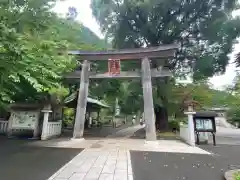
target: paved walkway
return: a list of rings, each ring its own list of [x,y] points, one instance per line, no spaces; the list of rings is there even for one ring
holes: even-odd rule
[[[131,161],[130,158],[129,151],[125,150],[113,150],[105,151],[97,149],[86,149],[58,171],[51,177],[47,180],[133,180],[132,173]]]
[[[107,138],[128,138],[134,135],[134,133],[138,131],[139,130],[144,128],[145,127],[138,124],[137,125],[131,126],[120,130],[116,132],[111,134],[112,135],[107,136]]]
[[[159,140],[152,142],[146,142],[145,140],[137,139],[111,139],[113,138],[108,139],[104,138],[105,139],[93,140],[83,140],[85,139],[79,140],[73,140],[67,139],[43,141],[39,141],[31,145],[40,146],[50,147],[69,148],[84,148],[82,149],[91,148],[97,148],[103,150],[113,150],[118,149],[138,151],[143,151],[164,152],[189,153],[198,154],[210,154],[210,153],[198,147],[193,147],[186,144],[180,141],[174,140]]]
[[[217,131],[216,134],[217,136],[226,137],[240,137],[240,129],[228,128],[221,127],[217,127]]]
[[[47,180],[89,180],[87,179],[96,180],[132,180],[133,178],[132,174],[139,168],[137,165],[132,173],[132,166],[131,159],[132,159],[135,163],[137,159],[141,160],[145,156],[134,158],[130,158],[130,149],[133,152],[141,151],[141,153],[148,152],[164,154],[167,152],[181,152],[185,154],[188,153],[209,155],[210,153],[201,149],[197,147],[191,147],[179,141],[170,141],[162,140],[154,142],[147,143],[143,140],[129,139],[103,139],[99,140],[81,140],[63,141],[60,143],[54,145],[58,147],[85,148],[85,150],[79,154],[71,161],[63,167]],[[161,163],[163,159],[159,158],[159,163]],[[146,164],[146,167],[152,168],[151,167]],[[137,178],[133,179],[141,180]]]

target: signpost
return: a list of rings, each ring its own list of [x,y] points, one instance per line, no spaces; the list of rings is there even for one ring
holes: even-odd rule
[[[200,132],[201,133],[211,133],[213,137],[213,142],[215,147],[216,145],[216,141],[215,137],[216,129],[216,125],[215,121],[216,113],[214,112],[208,112],[204,111],[206,112],[195,112],[197,113],[193,116],[194,126],[194,130],[196,134],[197,138],[197,144],[201,143],[199,141]]]
[[[108,62],[108,71],[110,75],[119,75],[121,71],[120,60],[121,59],[109,59]]]

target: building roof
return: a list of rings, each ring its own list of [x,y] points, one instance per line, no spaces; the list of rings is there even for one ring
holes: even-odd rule
[[[198,113],[197,111],[195,115],[194,113],[194,117],[216,117],[217,116],[216,112],[212,111],[198,111]]]
[[[95,104],[102,107],[109,108],[109,106],[105,104],[98,100],[88,97],[87,98],[87,103],[90,103]],[[71,94],[66,98],[65,97],[64,104],[67,104],[75,100],[76,100],[76,99],[78,95],[77,93],[79,92],[74,92]]]

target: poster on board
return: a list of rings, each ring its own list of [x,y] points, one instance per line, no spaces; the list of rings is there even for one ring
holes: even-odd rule
[[[195,118],[196,126],[196,130],[213,130],[213,126],[212,121],[211,119],[203,119],[197,118],[196,120]]]
[[[33,112],[25,111],[15,111],[11,113],[12,124],[12,128],[15,129],[35,129],[36,122],[37,124],[38,122],[39,116],[39,112],[31,111]]]

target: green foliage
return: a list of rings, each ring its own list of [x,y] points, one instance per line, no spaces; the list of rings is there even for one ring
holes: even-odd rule
[[[175,129],[179,131],[180,129],[180,121],[174,120],[170,120],[168,123],[169,130],[170,129]]]
[[[92,0],[93,15],[95,16],[101,27],[103,32],[111,39],[115,48],[128,48],[157,46],[163,44],[178,43],[180,47],[174,58],[166,60],[153,60],[152,65],[153,69],[159,66],[167,66],[173,71],[175,76],[188,76],[190,73],[195,81],[205,79],[214,75],[225,72],[225,68],[229,61],[228,54],[231,53],[233,44],[236,43],[236,39],[239,35],[240,29],[240,19],[232,17],[231,12],[237,8],[237,0],[232,0],[228,1],[222,0],[209,0],[205,1],[199,0],[188,1],[176,0],[161,1],[151,0],[144,1],[140,0],[128,1],[108,0]],[[181,87],[173,87],[177,85],[170,82],[167,78],[159,80],[153,80],[153,86],[154,104],[160,106],[165,107],[171,114],[182,106],[182,97],[177,100],[171,97],[176,96],[172,90],[186,89]],[[207,105],[219,104],[218,96],[213,95],[209,89],[204,90],[204,86],[200,85],[191,95],[204,106]],[[139,63],[126,62],[123,68],[133,69],[139,67]],[[181,114],[183,110],[181,108],[178,113]]]
[[[240,122],[240,85],[240,75],[238,72],[236,76],[234,79],[234,80],[233,84],[229,87],[227,89],[230,94],[231,94],[231,98],[228,98],[226,102],[228,102],[228,107],[230,108],[228,112],[229,121],[233,123],[238,122]]]
[[[234,180],[240,180],[240,172],[238,172],[234,174]]]
[[[179,43],[181,46],[174,60],[169,61],[169,65],[178,72],[185,66],[193,68],[194,78],[199,79],[213,76],[215,73],[224,72],[229,59],[227,56],[231,51],[232,45],[239,34],[239,30],[240,26],[239,19],[235,19],[231,16],[231,12],[237,8],[237,0],[226,1],[222,0],[206,1],[197,0],[191,1],[172,0],[166,1],[157,1],[153,0],[143,1],[138,0],[132,1],[125,1],[122,3],[116,0],[102,1],[104,0],[92,0],[92,4],[93,14],[99,22],[103,31],[113,38],[113,42],[115,46],[120,48],[148,46],[156,46],[160,44]]]
[[[63,123],[66,125],[73,125],[74,117],[74,112],[75,114],[74,109],[68,108],[64,108],[63,115],[64,115],[64,119]]]
[[[0,107],[5,106],[7,103],[15,101],[34,101],[43,99],[47,99],[51,95],[55,100],[60,101],[68,92],[68,90],[64,88],[61,82],[62,76],[65,72],[72,71],[78,63],[73,57],[69,56],[65,53],[59,53],[66,51],[70,48],[83,49],[93,49],[102,48],[106,44],[101,40],[88,29],[81,24],[76,22],[72,19],[59,18],[51,10],[56,0],[45,0],[37,1],[33,0],[17,1],[13,0],[0,2],[0,51],[1,55],[0,60]]]

